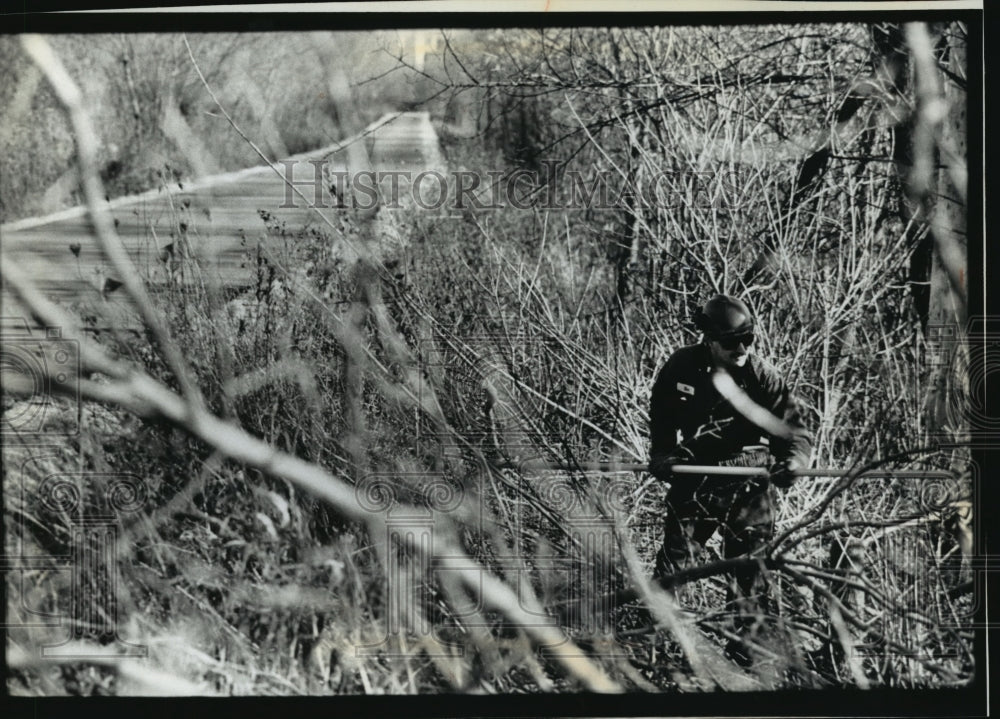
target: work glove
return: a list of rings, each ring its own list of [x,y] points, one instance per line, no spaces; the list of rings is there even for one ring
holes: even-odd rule
[[[783,489],[788,489],[793,483],[796,478],[792,471],[801,467],[799,462],[792,458],[777,461],[770,469],[770,482],[776,487]]]
[[[659,479],[666,481],[672,476],[671,467],[677,464],[688,464],[692,463],[694,459],[694,455],[692,451],[683,445],[679,445],[668,454],[653,458],[650,463],[649,472]]]

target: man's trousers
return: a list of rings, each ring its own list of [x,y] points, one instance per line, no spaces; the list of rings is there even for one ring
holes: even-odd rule
[[[766,477],[705,477],[674,475],[668,495],[664,543],[657,555],[655,577],[668,575],[693,564],[707,542],[717,530],[721,532],[723,558],[731,558],[750,553],[767,543],[774,534],[774,491]],[[763,612],[766,595],[766,580],[755,566],[733,570],[728,597],[731,608],[736,614],[735,626],[740,635],[749,632]]]

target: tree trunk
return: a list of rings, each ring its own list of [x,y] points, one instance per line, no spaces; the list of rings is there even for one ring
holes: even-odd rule
[[[964,443],[968,438],[968,379],[955,370],[968,364],[962,362],[967,321],[966,114],[967,99],[965,86],[966,46],[963,29],[956,23],[943,27],[928,28],[924,23],[912,23],[904,29],[915,69],[916,113],[911,135],[912,163],[906,170],[905,183],[909,202],[921,216],[917,217],[926,224],[933,251],[930,266],[926,335],[932,372],[932,387],[925,406],[926,428],[931,438],[951,443]]]

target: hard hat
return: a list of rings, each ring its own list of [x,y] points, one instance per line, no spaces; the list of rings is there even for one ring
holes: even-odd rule
[[[746,304],[737,298],[720,294],[710,299],[706,304],[695,320],[696,324],[709,338],[716,339],[745,334],[753,331],[754,324],[753,319],[750,311]]]

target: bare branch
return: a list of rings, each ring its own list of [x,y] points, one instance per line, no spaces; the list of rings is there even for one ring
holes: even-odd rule
[[[146,324],[152,332],[193,411],[202,405],[201,392],[191,377],[185,361],[141,282],[139,273],[126,253],[103,201],[105,195],[99,178],[96,155],[98,140],[84,106],[81,92],[45,39],[38,35],[24,35],[21,42],[25,50],[45,74],[59,98],[68,110],[75,134],[81,179],[90,215],[94,225],[96,237],[104,253],[111,263]]]

